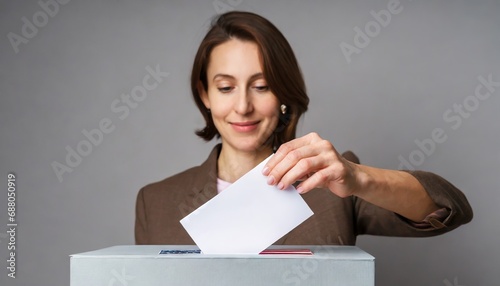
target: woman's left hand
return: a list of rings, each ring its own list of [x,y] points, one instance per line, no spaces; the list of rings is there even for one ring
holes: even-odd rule
[[[263,174],[268,176],[268,184],[273,185],[277,185],[279,189],[284,189],[297,181],[303,181],[297,186],[297,190],[301,193],[305,193],[317,187],[325,187],[341,198],[354,195],[361,186],[360,180],[357,176],[357,165],[347,160],[341,156],[330,142],[322,138],[316,133],[309,133],[309,134],[281,145],[275,154],[268,162],[263,170]]]

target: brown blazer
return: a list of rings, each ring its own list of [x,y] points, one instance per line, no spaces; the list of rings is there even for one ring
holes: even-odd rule
[[[303,197],[315,214],[279,240],[274,244],[309,245],[324,245],[331,244],[354,245],[356,241],[356,236],[362,234],[421,237],[442,234],[470,221],[473,215],[471,207],[463,193],[444,179],[434,174],[421,171],[410,171],[422,184],[436,204],[449,210],[449,214],[442,222],[436,221],[431,221],[432,226],[422,229],[418,228],[399,215],[376,206],[356,197],[341,198],[333,194],[327,189],[317,189],[304,194]],[[136,244],[171,244],[175,245],[190,244],[195,244],[179,221],[188,214],[209,200],[217,194],[217,160],[221,145],[217,145],[204,163],[161,181],[147,185],[140,190],[137,197],[136,206],[135,237]]]

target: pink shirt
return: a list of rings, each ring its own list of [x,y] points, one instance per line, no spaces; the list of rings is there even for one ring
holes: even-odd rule
[[[219,178],[217,178],[217,192],[219,193],[223,191],[225,189],[231,185],[231,183],[223,180]]]

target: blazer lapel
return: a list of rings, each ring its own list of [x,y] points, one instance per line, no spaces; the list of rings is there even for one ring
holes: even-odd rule
[[[194,178],[194,182],[192,182],[192,188],[190,192],[186,195],[185,203],[190,206],[192,212],[193,211],[217,195],[217,160],[219,153],[221,149],[221,144],[217,144],[213,149],[205,162],[198,167],[197,173],[198,175]]]

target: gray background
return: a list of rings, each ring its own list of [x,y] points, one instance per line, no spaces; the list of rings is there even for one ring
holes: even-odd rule
[[[192,101],[189,88],[189,74],[194,54],[212,16],[221,11],[213,1],[73,1],[60,7],[27,43],[20,44],[17,54],[7,36],[9,32],[22,36],[23,16],[30,21],[43,10],[37,1],[2,1],[0,7],[0,123],[0,187],[0,285],[69,285],[69,255],[119,244],[133,244],[134,203],[137,190],[147,183],[159,180],[202,162],[216,142],[205,143],[192,133],[202,126],[202,120]],[[419,239],[360,236],[358,246],[377,257],[376,274],[378,285],[498,285],[499,237],[498,207],[500,200],[497,183],[500,163],[499,86],[486,101],[481,99],[457,129],[442,116],[456,104],[471,102],[480,75],[500,82],[500,1],[401,1],[402,10],[348,63],[340,48],[342,42],[354,45],[355,27],[361,28],[374,19],[370,12],[387,9],[388,0],[341,1],[255,0],[221,0],[227,7],[259,13],[274,22],[291,43],[301,65],[311,100],[310,109],[300,123],[299,136],[313,131],[332,141],[339,151],[354,150],[364,164],[394,169],[400,165],[399,156],[408,158],[418,147],[414,141],[428,139],[435,128],[442,128],[447,137],[416,167],[439,173],[464,191],[474,209],[475,217],[471,223],[440,237]],[[102,118],[109,118],[115,127],[70,173],[64,173],[60,183],[51,166],[51,162],[65,163],[66,145],[74,149],[85,138],[81,131],[97,128]],[[18,185],[17,276],[15,280],[6,277],[7,243],[7,173],[16,172]],[[142,83],[147,65],[170,74],[122,121],[110,107],[113,101]],[[141,281],[130,281],[127,285],[139,285]]]

